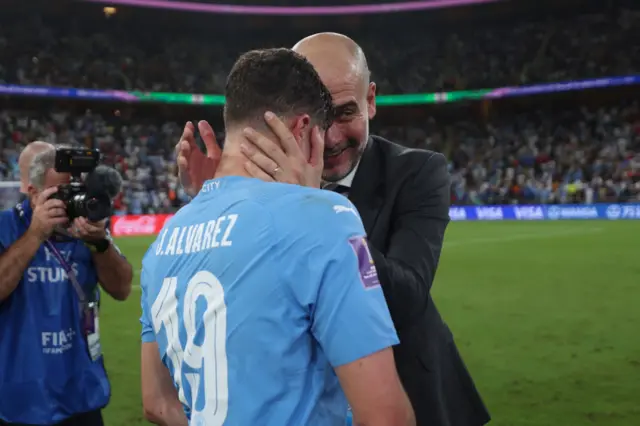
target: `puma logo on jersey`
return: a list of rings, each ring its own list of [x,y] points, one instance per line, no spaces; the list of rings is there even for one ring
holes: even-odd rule
[[[337,214],[346,212],[350,212],[354,214],[355,216],[359,218],[359,216],[356,210],[352,207],[340,205],[334,205],[333,208],[335,213]]]

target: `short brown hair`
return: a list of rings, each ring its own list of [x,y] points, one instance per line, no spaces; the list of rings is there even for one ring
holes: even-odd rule
[[[279,116],[287,116],[309,114],[314,125],[318,125],[323,129],[327,129],[332,121],[332,96],[311,64],[304,57],[289,49],[282,48],[249,51],[241,55],[234,65],[227,79],[225,92],[226,100],[224,111],[225,126],[261,118],[266,111],[270,111]]]

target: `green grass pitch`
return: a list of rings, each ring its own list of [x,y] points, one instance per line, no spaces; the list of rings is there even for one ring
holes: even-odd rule
[[[482,222],[452,223],[449,227],[433,292],[439,309],[453,331],[462,354],[492,414],[495,426],[640,426],[640,222],[561,221],[557,222]],[[139,273],[135,274],[134,290],[129,300],[123,303],[104,298],[101,326],[106,363],[113,386],[112,400],[105,412],[106,426],[133,426],[147,424],[142,417],[139,368]],[[117,243],[138,271],[142,257],[153,238],[119,238]]]

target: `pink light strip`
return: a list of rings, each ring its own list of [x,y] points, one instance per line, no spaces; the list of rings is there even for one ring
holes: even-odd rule
[[[495,2],[501,0],[427,0],[407,2],[361,5],[339,6],[282,7],[276,6],[259,6],[197,3],[166,0],[82,0],[87,2],[104,4],[106,6],[128,6],[177,10],[192,12],[219,14],[240,14],[289,16],[296,15],[340,15],[386,13],[416,11]]]

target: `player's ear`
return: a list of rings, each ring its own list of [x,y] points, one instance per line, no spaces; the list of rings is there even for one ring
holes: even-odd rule
[[[304,140],[310,128],[310,116],[307,114],[298,115],[294,120],[292,124],[291,131],[296,140],[300,144]]]
[[[305,114],[298,116],[294,119],[291,130],[305,158],[309,158],[310,152],[310,133],[312,129],[310,116],[308,114]]]

